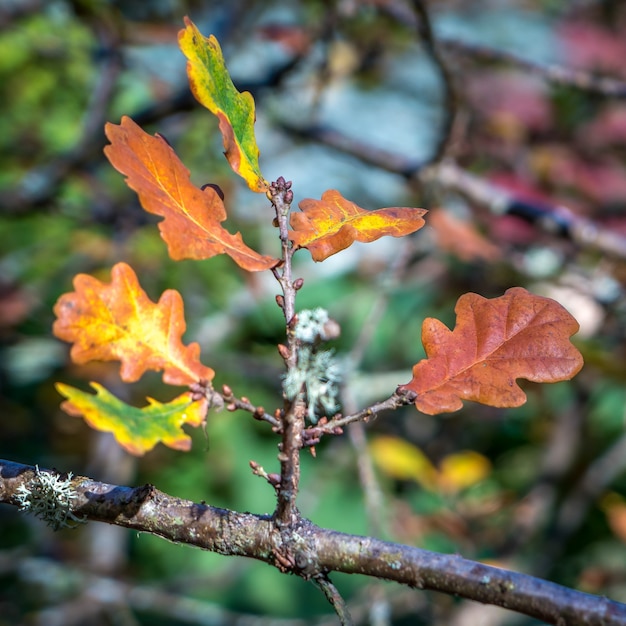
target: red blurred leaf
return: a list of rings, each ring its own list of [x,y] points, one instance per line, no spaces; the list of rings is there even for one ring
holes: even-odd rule
[[[516,383],[516,379],[523,378],[536,382],[555,382],[570,379],[582,368],[583,361],[579,351],[569,342],[569,337],[578,331],[578,322],[555,300],[531,294],[521,287],[508,289],[505,295],[494,299],[487,299],[473,293],[463,294],[456,304],[457,321],[453,332],[436,319],[428,318],[423,322],[422,341],[428,357],[413,366],[413,379],[407,384],[399,387],[400,392],[411,391],[418,395],[415,401],[416,408],[427,415],[460,410],[463,400],[470,400],[497,407],[516,407],[526,402],[526,395]]]
[[[162,137],[147,134],[129,118],[124,116],[119,126],[109,123],[104,127],[111,144],[103,150],[114,167],[127,177],[126,181],[129,187],[138,193],[143,208],[148,212],[166,218],[158,224],[161,235],[167,244],[170,257],[175,260],[188,259],[206,259],[225,252],[242,268],[249,271],[258,271],[271,268],[278,263],[277,259],[262,255],[245,245],[240,234],[231,234],[219,224],[227,218],[224,205],[216,190],[208,185],[202,190],[191,183],[189,170],[183,165],[173,150]]]
[[[453,254],[462,260],[467,261],[481,260],[490,261],[497,261],[502,255],[500,249],[486,238],[470,223],[457,218],[447,210],[441,208],[430,212],[428,223],[435,231],[438,247]]]
[[[337,190],[328,190],[322,194],[321,200],[305,199],[299,203],[301,213],[292,213],[290,220],[291,227],[290,238],[297,247],[308,248],[314,261],[322,261],[328,257],[348,247],[355,241],[368,243],[387,235],[398,237],[406,235],[419,230],[424,224],[423,216],[427,210],[416,208],[394,207],[368,211],[347,200]]]
[[[125,382],[135,382],[148,370],[163,371],[163,382],[173,385],[188,385],[201,380],[212,380],[215,371],[199,362],[200,347],[196,342],[184,347],[181,339],[186,329],[182,298],[176,290],[166,290],[157,303],[153,303],[142,289],[132,268],[122,262],[112,269],[112,283],[106,284],[89,275],[79,274],[74,279],[75,292],[61,295],[54,308],[57,319],[52,327],[55,336],[72,344],[71,359],[79,365],[94,360],[119,360],[121,365],[120,375]]]

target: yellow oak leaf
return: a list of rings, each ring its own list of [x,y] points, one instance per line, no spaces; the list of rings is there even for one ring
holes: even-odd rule
[[[74,279],[75,291],[61,296],[53,309],[58,319],[53,324],[53,335],[72,344],[71,357],[75,363],[81,364],[94,360],[121,360],[120,375],[125,382],[136,382],[147,370],[163,371],[163,382],[173,385],[188,385],[201,381],[211,381],[215,372],[199,361],[200,346],[196,343],[185,346],[181,339],[186,329],[182,298],[176,290],[166,290],[157,303],[153,303],[142,289],[132,268],[124,263],[119,263],[112,269],[112,283],[106,284],[89,275],[79,274]]]
[[[424,224],[423,216],[427,210],[416,208],[392,207],[369,211],[361,208],[343,197],[337,190],[328,190],[322,194],[321,200],[305,199],[298,204],[302,212],[291,213],[290,224],[293,230],[289,232],[289,237],[297,247],[308,248],[314,261],[322,261],[332,255],[348,247],[355,241],[368,243],[387,235],[397,237],[405,236],[420,229]]]

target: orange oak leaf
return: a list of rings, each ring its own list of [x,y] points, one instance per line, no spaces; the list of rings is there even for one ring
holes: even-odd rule
[[[181,30],[178,37],[181,50],[188,60],[187,65],[187,72],[192,93],[199,102],[217,116],[225,150],[225,155],[232,169],[244,179],[252,191],[264,193],[269,189],[269,185],[262,175],[258,164],[259,152],[254,133],[255,113],[255,105],[252,95],[248,92],[240,93],[235,87],[226,67],[220,45],[214,36],[204,37],[192,21],[185,16],[185,29]]]
[[[196,342],[186,346],[180,340],[186,329],[183,313],[183,303],[180,294],[173,290],[165,290],[157,304],[153,303],[142,289],[132,268],[122,262],[112,268],[112,283],[106,284],[89,275],[79,274],[74,279],[75,291],[61,296],[53,308],[57,318],[53,325],[53,332],[56,337],[73,344],[70,355],[74,363],[81,364],[94,360],[121,360],[120,377],[127,382],[137,381],[147,370],[163,371],[163,382],[173,385],[187,385],[204,380],[211,381],[215,372],[201,363],[199,359],[200,347]]]
[[[183,424],[198,426],[204,423],[208,406],[206,399],[194,401],[190,392],[186,392],[166,404],[148,397],[148,405],[142,408],[131,406],[121,401],[96,382],[89,383],[96,390],[96,394],[91,394],[61,383],[56,384],[57,391],[67,398],[60,406],[69,415],[84,418],[88,425],[97,430],[112,433],[120,445],[130,453],[139,456],[150,450],[160,441],[165,445],[177,450],[188,451],[191,447],[191,439],[181,428]]]
[[[261,271],[275,266],[279,261],[274,258],[262,255],[245,245],[240,233],[232,234],[219,225],[227,218],[224,205],[216,190],[210,186],[200,189],[191,182],[189,170],[183,165],[174,151],[160,135],[152,136],[145,132],[128,117],[124,116],[120,125],[106,123],[105,132],[111,144],[105,147],[104,151],[111,164],[126,177],[126,184],[137,193],[144,209],[148,212],[166,218],[159,223],[160,233],[167,245],[170,257],[175,260],[188,259],[206,259],[225,252],[242,268],[249,271]]]
[[[419,230],[424,224],[423,216],[427,210],[416,208],[394,207],[368,211],[347,200],[337,190],[328,190],[322,194],[321,200],[305,199],[299,203],[301,213],[292,213],[290,220],[291,227],[290,238],[297,247],[308,248],[314,261],[322,261],[332,255],[348,247],[355,241],[368,243],[386,235],[400,237]]]
[[[519,286],[508,290],[503,296],[488,300],[472,292],[460,297],[455,308],[457,321],[453,332],[437,319],[428,318],[423,322],[422,339],[427,357],[413,367],[413,378],[409,383],[398,388],[401,393],[409,391],[417,394],[415,405],[419,411],[431,415],[459,410],[462,406],[462,400],[470,400],[497,407],[514,407],[522,405],[527,397],[515,380],[521,378],[536,382],[555,382],[570,379],[583,367],[583,357],[568,339],[580,329],[576,320],[556,301],[532,294]]]

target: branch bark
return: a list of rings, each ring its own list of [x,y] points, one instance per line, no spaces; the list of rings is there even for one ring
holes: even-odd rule
[[[225,555],[253,558],[308,579],[322,577],[333,571],[363,575],[394,581],[418,589],[429,589],[503,607],[560,626],[617,626],[626,624],[626,604],[573,590],[548,581],[486,565],[454,555],[439,554],[418,548],[324,529],[301,517],[289,530],[277,533],[275,522],[271,516],[235,512],[172,497],[149,485],[132,488],[98,482],[86,477],[76,477],[70,480],[74,493],[71,512],[74,516],[108,523],[159,536],[171,541],[195,546]],[[30,488],[40,472],[51,471],[0,459],[0,502],[15,505],[20,504],[19,491]],[[293,564],[288,569],[280,554],[294,554]]]

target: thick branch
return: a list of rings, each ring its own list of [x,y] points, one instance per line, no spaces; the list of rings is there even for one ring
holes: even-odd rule
[[[101,521],[157,535],[174,542],[188,544],[226,555],[243,556],[263,561],[306,578],[320,577],[331,571],[360,574],[390,580],[416,588],[433,590],[499,606],[554,624],[573,626],[623,626],[626,622],[626,605],[574,590],[529,576],[489,566],[454,555],[445,555],[366,537],[355,536],[320,528],[305,520],[299,520],[290,533],[274,533],[275,525],[271,517],[230,511],[171,497],[148,484],[134,489],[97,482],[85,477],[77,477],[72,480],[75,496],[72,505],[72,513],[90,520]],[[0,460],[0,502],[18,505],[18,489],[22,486],[28,488],[38,476],[34,467]],[[278,554],[293,554],[293,565],[289,569]]]

